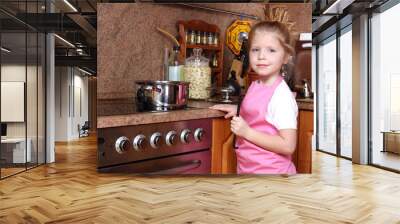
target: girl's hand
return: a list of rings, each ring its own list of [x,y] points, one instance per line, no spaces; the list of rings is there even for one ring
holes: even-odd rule
[[[251,129],[249,126],[243,118],[239,116],[235,116],[231,121],[231,131],[236,135],[242,137],[247,138],[248,134]]]
[[[237,110],[237,105],[225,104],[218,104],[211,107],[209,108],[212,109],[219,110],[223,111],[227,113],[224,117],[226,118],[230,118],[231,117],[236,116]]]

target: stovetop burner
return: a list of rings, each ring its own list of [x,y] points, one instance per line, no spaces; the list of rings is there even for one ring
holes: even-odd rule
[[[98,100],[97,103],[97,110],[98,116],[105,116],[126,115],[142,113],[147,113],[166,112],[173,111],[167,108],[163,108],[159,110],[147,110],[143,108],[139,107],[133,99],[127,99],[123,98],[121,99],[116,99]],[[179,110],[193,109],[193,108],[188,106],[184,108]]]
[[[215,95],[217,96],[212,97],[206,100],[209,102],[216,103],[223,103],[230,104],[234,103],[234,104],[238,103],[239,99],[239,97],[237,96],[229,96],[227,99],[225,96],[219,95]]]

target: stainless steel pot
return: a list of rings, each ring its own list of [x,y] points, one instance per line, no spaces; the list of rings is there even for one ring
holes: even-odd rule
[[[153,111],[151,110],[160,111],[173,110],[178,109],[182,109],[186,107],[189,94],[189,82],[173,81],[161,81],[145,80],[136,81],[137,89],[137,95],[136,99],[137,105],[139,110],[146,111]]]

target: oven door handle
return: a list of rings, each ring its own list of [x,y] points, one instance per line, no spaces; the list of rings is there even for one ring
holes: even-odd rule
[[[202,160],[193,160],[189,162],[182,163],[174,167],[157,171],[146,173],[149,174],[179,174],[183,172],[184,171],[189,170],[200,167],[202,162],[200,161]]]

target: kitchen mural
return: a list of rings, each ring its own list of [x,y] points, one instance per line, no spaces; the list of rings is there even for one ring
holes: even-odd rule
[[[303,3],[238,4],[234,3],[202,4],[151,4],[141,3],[129,4],[120,4],[98,4],[98,80],[97,87],[98,167],[99,172],[118,172],[160,174],[234,174],[240,172],[240,162],[237,156],[237,133],[232,132],[231,119],[225,119],[226,115],[223,111],[209,108],[216,104],[234,106],[239,114],[240,104],[246,100],[244,96],[252,83],[260,78],[252,67],[249,58],[250,41],[248,37],[253,26],[262,21],[277,21],[285,26],[290,33],[291,40],[289,44],[295,53],[290,57],[282,68],[282,77],[295,97],[298,110],[295,148],[289,155],[276,153],[277,157],[286,159],[294,166],[298,173],[311,173],[311,140],[313,133],[313,99],[311,76],[311,4]]]

